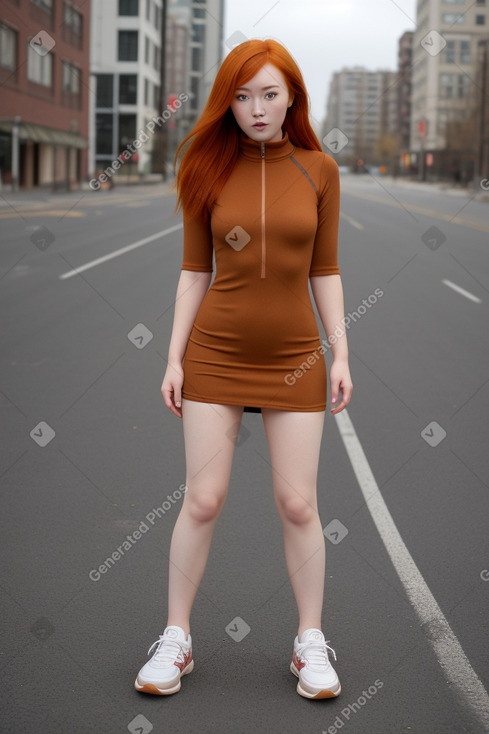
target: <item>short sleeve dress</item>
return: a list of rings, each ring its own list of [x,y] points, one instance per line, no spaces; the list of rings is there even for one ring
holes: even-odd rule
[[[182,395],[186,399],[208,403],[237,405],[253,412],[268,408],[291,411],[325,411],[327,383],[324,353],[309,293],[309,277],[339,274],[337,251],[340,197],[338,165],[328,154],[294,147],[286,133],[280,142],[259,143],[241,134],[239,157],[212,210],[209,222],[188,217],[184,210],[184,252],[182,269],[201,272],[212,272],[215,254],[215,277],[201,304],[189,338],[183,364],[184,378]]]

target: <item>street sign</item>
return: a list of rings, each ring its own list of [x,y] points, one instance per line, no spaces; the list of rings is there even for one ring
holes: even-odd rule
[[[426,119],[422,118],[420,120],[419,118],[417,125],[417,129],[418,135],[420,139],[425,140],[426,137],[428,124]]]

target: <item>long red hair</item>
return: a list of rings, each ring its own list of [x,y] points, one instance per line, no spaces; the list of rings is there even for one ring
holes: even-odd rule
[[[190,216],[200,216],[207,220],[211,209],[238,159],[240,131],[230,107],[235,90],[253,78],[265,64],[270,63],[277,67],[284,75],[290,93],[294,99],[292,106],[288,108],[282,128],[295,146],[311,150],[323,150],[309,120],[309,99],[300,69],[286,48],[276,41],[252,39],[237,45],[225,58],[217,74],[207,102],[199,119],[192,130],[178,146],[175,157],[175,165],[183,152],[176,180],[177,192],[177,207],[182,206]]]

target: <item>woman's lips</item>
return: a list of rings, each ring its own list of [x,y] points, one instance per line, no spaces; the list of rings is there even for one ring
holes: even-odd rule
[[[265,123],[257,123],[253,125],[254,128],[259,130],[263,129],[268,125]]]

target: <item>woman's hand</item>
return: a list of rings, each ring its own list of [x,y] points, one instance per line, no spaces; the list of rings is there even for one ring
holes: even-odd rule
[[[338,400],[338,395],[341,390],[342,396],[341,402],[335,407],[331,408],[331,413],[334,415],[342,411],[350,403],[353,388],[348,363],[346,359],[335,359],[332,364],[330,370],[331,402],[334,407]]]
[[[182,403],[183,369],[181,364],[176,364],[168,363],[167,369],[161,387],[161,392],[166,406],[172,413],[178,417],[182,418],[182,411],[181,407]]]

